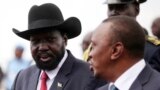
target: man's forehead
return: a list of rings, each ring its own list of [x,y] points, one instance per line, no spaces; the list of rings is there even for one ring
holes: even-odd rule
[[[96,29],[93,34],[95,35],[93,36],[97,36],[95,37],[100,36],[104,34],[108,34],[106,32],[110,31],[108,30],[114,25],[110,22],[104,22],[106,23],[101,23]]]

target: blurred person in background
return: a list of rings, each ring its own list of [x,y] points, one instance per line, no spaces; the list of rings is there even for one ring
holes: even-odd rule
[[[151,31],[154,36],[152,37],[147,36],[147,41],[148,43],[146,45],[146,51],[148,51],[148,53],[146,53],[146,56],[145,54],[146,58],[146,59],[149,63],[152,62],[150,63],[154,62],[150,59],[154,56],[156,58],[154,55],[154,52],[157,51],[157,50],[160,46],[160,39],[159,41],[160,35],[160,17],[159,17],[154,20],[153,21],[151,27]],[[157,71],[160,71],[160,64],[156,63],[158,64],[154,66],[154,67],[159,67],[159,68],[159,70]],[[156,68],[157,70],[158,68]]]
[[[154,52],[149,54],[152,54],[150,58],[149,57],[149,61],[148,61],[151,66],[155,69],[160,72],[160,17],[157,17],[157,18],[153,20],[151,27],[151,31],[154,36],[154,37],[147,38],[151,41],[149,42],[153,42],[149,44],[155,45],[155,47],[154,48],[150,48],[149,52],[150,51]]]
[[[2,83],[4,79],[4,75],[5,76],[3,71],[1,67],[0,68],[0,90],[3,90],[1,89],[5,87],[1,86],[4,84]]]
[[[158,38],[159,40],[160,38],[160,17],[157,17],[152,23],[151,30],[152,34]]]
[[[83,60],[88,62],[89,61],[88,56],[88,54],[91,48],[91,44],[89,43],[91,43],[92,31],[91,31],[86,34],[85,35],[83,38],[82,42],[82,46],[80,47],[82,47],[83,55]]]
[[[19,71],[28,67],[29,65],[30,67],[30,61],[23,58],[24,48],[22,45],[18,45],[15,47],[14,54],[15,57],[9,61],[8,66],[7,64],[6,78],[5,83],[6,81],[6,90],[11,90],[11,87],[13,83],[15,78]]]
[[[86,34],[85,35],[83,38],[82,45],[82,50],[84,53],[86,49],[87,49],[91,42],[92,31],[91,31]]]

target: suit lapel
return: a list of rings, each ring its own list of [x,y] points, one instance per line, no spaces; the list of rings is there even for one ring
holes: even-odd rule
[[[54,82],[51,87],[50,90],[63,90],[63,87],[64,89],[66,82],[67,84],[68,79],[65,75],[59,74],[58,74],[55,79]]]
[[[132,85],[130,89],[128,90],[142,90],[142,86],[140,82],[137,80],[132,84]]]
[[[143,70],[139,75],[138,77],[134,82],[129,90],[142,90],[143,85],[145,85],[149,80],[152,73],[151,67],[147,64]]]
[[[40,70],[36,67],[33,74],[32,75],[29,79],[31,80],[29,80],[30,82],[28,86],[28,89],[26,90],[37,90],[37,86],[39,78]]]
[[[66,86],[68,79],[69,81],[69,76],[68,76],[72,69],[72,67],[74,63],[74,59],[75,59],[69,51],[68,52],[68,56],[66,60],[59,71],[50,89],[51,90],[64,90],[65,84]]]

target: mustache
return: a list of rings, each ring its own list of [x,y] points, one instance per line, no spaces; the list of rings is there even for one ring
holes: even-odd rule
[[[56,56],[50,51],[39,51],[36,56],[46,55],[51,56]]]

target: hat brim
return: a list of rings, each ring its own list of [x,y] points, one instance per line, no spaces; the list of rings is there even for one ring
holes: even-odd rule
[[[120,1],[115,1],[113,0],[109,1],[107,0],[103,3],[106,4],[128,4],[134,2],[134,0],[128,1],[122,1],[124,2]],[[147,1],[145,0],[140,0],[142,1],[136,1],[139,3],[143,3]]]
[[[104,4],[127,4],[132,2],[106,2],[108,1],[104,2]]]
[[[30,36],[40,33],[46,32],[54,30],[55,29],[47,29],[50,28],[54,28],[65,33],[66,33],[66,34],[68,38],[69,39],[73,38],[79,35],[80,35],[81,31],[81,24],[78,18],[74,17],[71,17],[67,19],[63,22],[57,25],[56,25],[45,27],[33,29],[31,29],[23,31],[20,32],[20,31],[14,28],[12,29],[15,34],[20,37],[27,40],[30,40]]]

